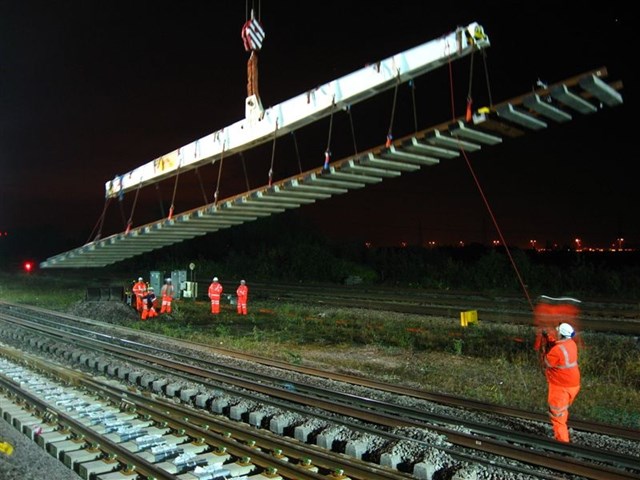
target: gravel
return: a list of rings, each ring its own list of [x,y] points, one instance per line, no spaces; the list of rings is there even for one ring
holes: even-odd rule
[[[49,455],[41,448],[3,419],[0,419],[0,442],[7,442],[14,447],[11,456],[0,452],[0,479],[5,480],[81,480],[80,476],[67,468],[53,457]],[[0,404],[4,401],[0,396]]]

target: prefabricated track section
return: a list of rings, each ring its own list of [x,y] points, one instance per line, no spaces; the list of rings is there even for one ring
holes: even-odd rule
[[[462,152],[476,152],[484,147],[500,145],[505,137],[516,138],[525,134],[547,128],[553,123],[569,122],[575,114],[588,115],[607,107],[613,107],[624,103],[620,94],[621,82],[607,83],[602,80],[609,74],[604,67],[479,111],[468,121],[463,118],[422,131],[394,142],[389,146],[382,146],[330,163],[325,167],[316,169],[185,212],[86,244],[80,247],[49,258],[40,264],[40,268],[83,268],[102,267],[160,248],[322,200],[389,179],[460,156]]]

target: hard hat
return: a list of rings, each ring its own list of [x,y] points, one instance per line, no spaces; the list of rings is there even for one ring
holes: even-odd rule
[[[558,332],[560,336],[567,338],[571,338],[574,336],[575,332],[573,328],[570,324],[566,323],[561,323],[557,328],[557,332]]]
[[[172,281],[171,278],[167,278],[166,277],[165,282],[171,282]]]
[[[144,278],[140,277],[139,276],[138,281],[143,281],[143,279]]]
[[[154,287],[150,286],[148,289],[148,290],[153,291],[154,289]]]
[[[218,277],[213,277],[213,282],[217,282],[218,281]]]
[[[245,280],[241,280],[240,282],[241,284],[245,284],[246,283]]]

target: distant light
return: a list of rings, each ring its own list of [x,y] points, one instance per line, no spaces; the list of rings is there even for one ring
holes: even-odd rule
[[[23,269],[28,273],[32,273],[31,272],[33,269],[33,263],[29,261],[25,261],[23,265]]]

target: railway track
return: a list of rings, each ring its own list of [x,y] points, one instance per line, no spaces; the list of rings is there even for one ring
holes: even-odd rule
[[[315,417],[315,422],[331,422],[358,434],[350,441],[343,441],[342,449],[359,459],[369,456],[366,438],[375,437],[385,444],[420,442],[400,432],[427,431],[448,445],[439,452],[461,464],[467,463],[490,464],[495,468],[508,458],[519,466],[504,464],[505,471],[531,472],[531,468],[538,468],[540,478],[553,478],[554,471],[590,478],[634,478],[640,471],[636,457],[621,455],[615,450],[560,444],[533,433],[541,428],[536,422],[547,422],[534,414],[408,389],[341,375],[332,377],[325,372],[296,368],[296,375],[305,375],[303,382],[291,379],[292,366],[245,354],[239,367],[220,360],[205,360],[202,355],[194,357],[194,350],[201,352],[205,349],[228,358],[233,352],[208,349],[200,345],[158,338],[159,346],[132,339],[133,332],[110,325],[107,333],[94,331],[100,323],[86,320],[80,328],[77,317],[69,318],[41,310],[12,310],[10,316],[3,308],[0,320],[12,324],[11,331],[18,327],[21,333],[13,335],[39,352],[53,353],[100,374],[111,374],[140,390],[166,394],[169,384],[190,384],[192,393],[185,403],[196,405],[198,395],[210,395],[209,400],[201,402],[208,409],[215,403],[222,414],[227,408],[229,415],[256,427],[271,416],[269,409],[283,408],[296,419]],[[620,440],[637,438],[637,432],[599,425],[584,424],[576,427],[600,435],[614,435]],[[401,469],[416,468],[417,461],[409,462],[397,456],[385,455],[383,463]],[[287,376],[268,374],[248,365],[267,365],[272,371],[287,372]],[[419,407],[402,406],[406,397],[425,403]],[[297,429],[299,440],[309,440],[308,428]],[[234,406],[230,401],[223,407],[222,397],[244,398]],[[382,400],[377,391],[395,395],[394,400]],[[280,430],[295,434],[296,428],[281,425]],[[433,413],[427,405],[439,405],[440,413]],[[319,386],[309,381],[310,377],[324,380]],[[422,439],[422,445],[413,448],[427,450],[427,441]],[[69,340],[75,349],[69,354]],[[172,355],[165,353],[170,344]],[[147,374],[131,375],[144,370]],[[350,419],[337,421],[336,416]],[[243,404],[244,412],[237,404]]]
[[[353,286],[328,286],[292,284],[274,284],[256,283],[251,285],[251,295],[253,299],[348,308],[355,308],[430,316],[457,318],[462,311],[476,310],[482,321],[523,325],[530,325],[532,321],[532,311],[528,302],[523,296],[509,295],[489,295],[476,292],[438,292],[415,289],[386,288],[357,285]],[[582,328],[598,332],[640,335],[640,303],[606,299],[582,301],[580,320]],[[209,284],[201,281],[198,285],[198,292],[206,292]]]

